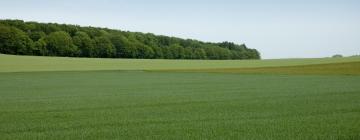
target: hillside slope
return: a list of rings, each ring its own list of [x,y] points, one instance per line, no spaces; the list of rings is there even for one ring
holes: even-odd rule
[[[166,70],[164,71],[179,72],[201,72],[222,73],[232,73],[253,74],[302,74],[323,75],[323,74],[330,75],[360,75],[360,61],[356,62],[333,63],[325,64],[313,64],[309,65],[287,66],[264,67],[240,68],[225,68],[203,69],[190,69],[184,70],[186,69],[180,70]]]
[[[285,59],[263,60],[170,60],[158,59],[154,60],[150,59],[112,59],[90,58],[81,58],[59,57],[50,57],[28,56],[4,55],[0,53],[0,72],[20,72],[43,71],[84,71],[107,70],[175,70],[218,69],[257,68],[269,67],[292,66],[307,65],[322,64],[356,62],[360,62],[360,57],[338,58],[324,58],[302,59]]]

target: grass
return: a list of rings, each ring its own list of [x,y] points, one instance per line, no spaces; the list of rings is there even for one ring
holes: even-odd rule
[[[229,73],[250,74],[302,74],[323,75],[360,75],[360,61],[358,62],[337,63],[323,64],[304,65],[294,66],[266,67],[244,68],[227,68],[199,69],[190,69],[170,70],[160,70],[163,71],[184,72],[204,72]]]
[[[135,60],[41,57],[0,55],[0,139],[8,140],[27,139],[174,139],[242,139],[246,140],[257,139],[279,140],[283,139],[314,140],[322,139],[327,140],[347,139],[351,140],[360,139],[360,79],[358,58],[326,59],[300,59],[253,61],[206,61],[195,60],[191,61],[179,60]]]
[[[250,75],[203,73],[168,73],[125,71],[99,71],[95,72],[43,72],[21,73],[0,73],[0,82],[1,95],[0,102],[0,135],[2,139],[143,139],[360,139],[360,121],[360,97],[359,76],[301,76],[279,75]]]
[[[9,55],[0,55],[0,72],[18,72],[41,71],[81,71],[104,70],[162,70],[185,69],[211,69],[234,68],[252,68],[267,67],[290,66],[321,64],[335,63],[356,62],[360,62],[360,57],[334,58],[324,58],[302,59],[285,59],[263,60],[163,60],[129,59],[110,59],[88,58],[78,58],[56,57],[21,56]]]

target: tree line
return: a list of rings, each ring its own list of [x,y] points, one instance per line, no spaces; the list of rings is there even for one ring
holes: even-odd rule
[[[255,49],[248,49],[244,43],[240,45],[230,42],[214,43],[188,39],[184,39],[153,34],[115,30],[106,28],[86,27],[82,27],[77,25],[73,25],[50,23],[26,22],[19,20],[0,20],[0,53],[9,54],[29,55],[48,56],[92,57],[103,58],[133,58],[156,59],[260,59],[260,53]]]

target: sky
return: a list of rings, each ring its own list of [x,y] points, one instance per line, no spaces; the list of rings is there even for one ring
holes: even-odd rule
[[[123,30],[127,31],[148,32],[160,35],[165,35],[183,38],[188,38],[211,42],[231,41],[240,44],[245,43],[248,47],[257,49],[265,59],[286,58],[302,58],[329,57],[335,54],[341,54],[345,56],[360,54],[360,0],[0,0],[0,19],[21,19],[26,21],[49,22],[72,24],[87,26],[104,27]]]

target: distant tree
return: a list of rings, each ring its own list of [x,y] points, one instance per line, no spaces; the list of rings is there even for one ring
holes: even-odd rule
[[[47,34],[49,34],[55,32],[61,31],[61,27],[60,29],[57,24],[43,24],[42,26],[41,24],[42,31],[46,33]]]
[[[137,58],[147,58],[145,59],[153,58],[154,54],[155,54],[152,48],[149,47],[145,45],[140,44],[137,48],[138,54]]]
[[[241,55],[239,54],[242,52],[236,51],[231,51],[231,59],[241,59]]]
[[[63,31],[67,32],[70,36],[74,36],[79,30],[79,28],[78,30],[79,26],[70,25],[62,24],[57,26],[59,28],[60,28],[61,31]]]
[[[100,57],[106,57],[111,58],[109,57],[114,57],[116,53],[116,49],[108,38],[104,36],[100,36],[102,37],[97,37],[93,40],[95,40],[95,47],[94,52],[95,56]]]
[[[194,55],[194,50],[192,48],[188,47],[184,49],[184,58],[187,59],[195,59],[196,57]]]
[[[49,34],[45,39],[45,41],[47,45],[46,47],[48,51],[48,54],[50,55],[57,56],[55,55],[62,56],[76,56],[78,53],[78,47],[73,44],[72,39],[68,33],[63,31],[59,31]]]
[[[218,53],[216,49],[216,48],[212,46],[208,46],[204,48],[204,49],[206,53],[207,58],[210,59],[220,59],[219,51]]]
[[[336,54],[331,57],[333,58],[342,58],[344,56],[340,54]]]
[[[154,58],[159,59],[165,58],[164,57],[163,50],[159,47],[155,46],[153,47],[152,48],[154,52]]]
[[[181,45],[177,44],[172,44],[169,48],[172,54],[172,57],[175,59],[181,59],[185,58],[185,54],[184,49]]]
[[[93,57],[94,49],[94,41],[90,38],[86,32],[79,31],[75,33],[75,36],[73,36],[73,41],[74,45],[76,45],[79,49],[79,55],[83,57]]]
[[[157,45],[162,46],[170,46],[171,42],[170,44],[170,40],[169,37],[163,36],[159,36],[157,37],[158,41],[159,44]]]
[[[116,49],[117,50],[116,55],[116,57],[126,57],[126,54],[124,54],[125,50],[124,49],[130,44],[127,38],[121,34],[114,34],[110,36],[110,39],[112,43]]]
[[[206,53],[204,49],[200,48],[195,48],[194,51],[194,58],[197,59],[207,59]]]
[[[144,44],[150,47],[158,47],[159,46],[157,38],[155,35],[151,33],[148,33],[144,35]]]
[[[226,42],[219,43],[218,45],[223,48],[226,48],[230,50],[235,50],[237,48],[236,44],[233,44],[235,43],[224,41]]]
[[[16,28],[17,27],[11,27],[3,25],[0,24],[0,51],[1,53],[12,54],[32,54],[32,47],[33,43],[31,39],[28,37],[26,33],[21,30]]]
[[[3,23],[5,25],[9,26],[14,27],[21,30],[25,32],[27,32],[33,28],[33,25],[28,24],[26,23],[22,20],[3,20],[2,24]]]
[[[33,49],[34,47],[33,51],[33,54],[41,56],[43,56],[47,55],[46,41],[45,43],[44,38],[42,38],[40,39],[35,42],[34,41],[34,45]]]
[[[35,41],[34,42],[39,40],[40,39],[45,37],[46,35],[44,32],[40,31],[32,31],[34,32],[30,32],[28,33],[30,38],[33,40],[31,41]]]
[[[162,48],[163,55],[165,59],[174,59],[174,57],[172,51],[171,52],[170,47],[165,46],[163,47]]]
[[[260,59],[260,53],[255,49],[251,49],[247,50],[252,54],[247,58],[252,59]]]

